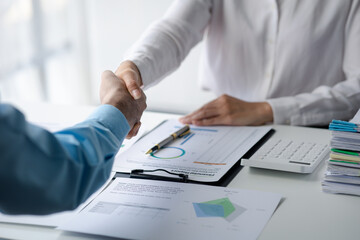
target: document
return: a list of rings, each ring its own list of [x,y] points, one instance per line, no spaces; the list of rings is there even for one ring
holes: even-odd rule
[[[223,239],[256,239],[267,223],[281,200],[281,195],[273,193],[192,184],[125,178],[116,178],[107,188],[82,211],[67,222],[62,224],[59,229],[70,231],[114,237],[124,239],[142,239],[155,240],[170,239],[174,240]]]
[[[190,126],[191,133],[175,140],[158,151],[150,154],[145,154],[149,149],[182,127],[184,126],[176,120],[168,120],[163,123],[152,131],[139,140],[126,151],[116,156],[113,171],[129,173],[134,169],[154,170],[155,169],[165,169],[173,173],[182,174],[187,174],[190,180],[206,182],[216,182],[252,147],[268,132],[271,130],[271,127],[237,127],[227,126],[205,127]]]
[[[360,108],[355,115],[351,120],[350,122],[353,123],[360,124]]]

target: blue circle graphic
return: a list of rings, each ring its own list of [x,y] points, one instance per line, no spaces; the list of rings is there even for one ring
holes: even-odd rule
[[[160,159],[173,159],[178,158],[184,155],[185,154],[185,150],[181,148],[175,147],[163,147],[163,149],[169,148],[174,149],[176,149],[180,151],[180,154],[175,156],[163,157],[158,156],[154,155],[157,153],[155,152],[156,153],[151,153],[150,155],[155,158]]]

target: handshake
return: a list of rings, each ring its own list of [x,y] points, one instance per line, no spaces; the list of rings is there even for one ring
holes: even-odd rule
[[[123,114],[127,120],[131,130],[130,130],[126,138],[130,138],[137,135],[139,129],[141,125],[140,121],[143,111],[147,108],[146,101],[146,97],[143,91],[138,87],[134,97],[134,92],[126,84],[126,80],[131,79],[141,79],[139,70],[137,68],[133,63],[126,62],[118,68],[115,74],[111,71],[107,71],[103,72],[101,79],[100,92],[100,98],[101,104],[108,104],[113,106],[120,110]],[[132,94],[131,96],[130,91]]]

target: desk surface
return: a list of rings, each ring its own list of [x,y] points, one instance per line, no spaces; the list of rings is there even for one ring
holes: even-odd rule
[[[279,206],[258,239],[324,239],[328,240],[333,239],[355,239],[360,237],[360,230],[359,226],[360,220],[360,198],[354,196],[327,194],[322,192],[321,185],[321,180],[325,170],[325,164],[323,163],[311,174],[298,174],[276,171],[244,167],[228,186],[234,188],[240,188],[281,193],[284,197]],[[61,121],[69,123],[74,123],[83,120],[95,108],[91,107],[57,106],[46,104],[37,104],[35,105],[23,103],[17,106],[26,113],[28,120],[38,122],[50,122]],[[98,239],[98,237],[89,235],[64,232],[51,228],[45,227],[0,223],[0,238],[23,239]],[[145,112],[142,119],[143,124],[146,128],[150,128],[154,126],[163,119],[179,117],[177,115],[147,112]],[[282,128],[285,126],[273,126],[276,128]]]

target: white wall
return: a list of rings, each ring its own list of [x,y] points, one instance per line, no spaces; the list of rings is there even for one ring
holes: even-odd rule
[[[106,69],[115,70],[120,62],[124,53],[138,38],[150,23],[162,16],[172,1],[168,0],[100,0],[89,0],[87,3],[87,15],[89,30],[90,64],[91,70],[90,74],[93,86],[93,97],[94,101],[98,101],[98,88],[101,72]],[[148,99],[148,109],[158,111],[164,111],[176,113],[188,113],[198,108],[215,97],[212,93],[206,92],[201,90],[197,83],[198,71],[197,71],[199,56],[201,49],[201,43],[189,53],[190,54],[178,70],[156,86],[146,91]]]

